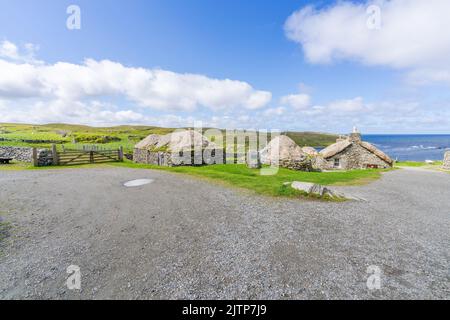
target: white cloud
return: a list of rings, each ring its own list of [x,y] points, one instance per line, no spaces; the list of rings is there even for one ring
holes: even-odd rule
[[[26,98],[74,101],[104,97],[122,97],[140,106],[162,111],[192,111],[202,108],[214,110],[225,110],[237,107],[252,110],[262,108],[270,102],[272,96],[271,92],[255,90],[249,83],[235,80],[210,78],[204,75],[192,74],[181,74],[165,70],[126,67],[119,63],[106,60],[99,61],[88,59],[82,64],[76,64],[61,62],[54,64],[34,64],[30,62],[19,62],[17,47],[11,43],[5,41],[2,45],[2,56],[16,61],[8,61],[0,58],[0,97],[7,98]]]
[[[89,58],[82,64],[62,62],[47,64],[35,59],[36,46],[27,43],[22,49],[10,41],[2,41],[0,45],[0,122],[25,122],[36,123],[55,122],[84,123],[94,125],[108,125],[130,123],[169,126],[187,125],[193,121],[193,117],[174,115],[169,112],[190,112],[204,110],[231,112],[235,110],[257,110],[267,105],[273,96],[270,92],[256,90],[246,82],[227,79],[216,79],[196,74],[181,74],[165,70],[127,67],[119,63],[107,60],[97,61]],[[123,101],[132,107],[120,107],[105,101]],[[147,108],[156,111],[157,115],[149,116],[145,113]]]
[[[18,49],[18,48],[15,44],[5,40],[0,45],[0,57],[8,58],[13,60],[17,60],[19,56]]]
[[[31,43],[24,44],[24,50],[20,50],[18,46],[10,41],[5,40],[0,43],[0,58],[8,59],[12,61],[29,63],[36,64],[40,64],[43,62],[36,59],[35,55],[39,48]]]
[[[357,112],[362,111],[367,109],[367,108],[364,104],[363,98],[361,97],[357,97],[353,99],[344,100],[340,100],[332,102],[328,105],[328,109],[332,111],[341,112]]]
[[[402,69],[412,73],[424,68],[428,72],[421,72],[422,83],[448,82],[448,72],[450,72],[450,38],[447,33],[450,28],[450,1],[446,0],[379,0],[360,3],[340,1],[333,5],[320,9],[309,6],[293,13],[287,20],[285,24],[285,31],[288,38],[302,45],[306,58],[313,63],[330,63],[337,60],[356,60],[368,65],[379,65]],[[366,11],[370,4],[377,4],[381,9],[381,29],[376,30],[367,28],[367,21],[369,17]]]
[[[284,96],[280,99],[280,103],[283,105],[291,107],[297,110],[303,110],[309,107],[311,102],[311,99],[309,95],[305,94],[293,94],[291,95]]]
[[[408,73],[407,78],[408,82],[414,85],[428,85],[436,83],[440,83],[450,85],[450,68],[446,70],[447,69],[433,69],[427,68],[429,69],[419,69],[412,71]]]
[[[283,107],[279,107],[275,108],[271,108],[264,111],[264,115],[267,116],[271,117],[272,116],[279,116],[283,115],[286,111],[287,110]]]

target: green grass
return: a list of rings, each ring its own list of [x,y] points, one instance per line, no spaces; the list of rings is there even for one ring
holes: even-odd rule
[[[431,167],[442,166],[442,161],[437,161],[431,165],[424,162],[405,161],[401,162],[396,162],[396,167]]]
[[[338,137],[337,135],[320,133],[312,132],[287,132],[286,135],[295,141],[298,145],[302,147],[306,146],[319,147],[325,147],[335,143]]]
[[[161,128],[150,126],[133,126],[101,127],[92,127],[80,125],[57,124],[39,125],[0,123],[0,146],[16,146],[46,148],[50,148],[53,143],[57,144],[59,148],[63,145],[67,148],[74,148],[85,145],[93,145],[100,146],[104,148],[116,149],[122,146],[126,152],[131,152],[135,144],[150,134],[167,134],[174,130],[170,128]]]
[[[127,161],[122,163],[114,163],[108,164],[113,166],[142,169],[149,169],[160,170],[184,174],[206,179],[231,186],[244,189],[250,190],[259,194],[273,196],[296,197],[304,194],[284,185],[285,182],[301,181],[306,182],[317,183],[323,185],[360,185],[369,183],[380,178],[382,170],[360,170],[333,172],[303,172],[280,168],[276,175],[268,176],[264,176],[260,175],[260,170],[247,168],[246,165],[216,165],[196,167],[161,167],[143,164],[137,164]]]
[[[37,125],[0,123],[0,146],[18,146],[44,148],[50,148],[54,142],[60,149],[63,144],[67,148],[75,148],[85,145],[94,145],[104,147],[102,148],[116,149],[122,146],[126,153],[132,152],[135,144],[151,134],[159,134],[163,135],[173,132],[174,128],[163,128],[151,126],[127,126],[105,127],[92,127],[81,125],[57,124]],[[337,136],[328,134],[308,132],[287,132],[288,136],[301,146],[327,146],[335,142]]]
[[[147,169],[164,171],[188,175],[214,182],[251,191],[259,194],[278,197],[295,197],[304,196],[303,193],[283,185],[287,182],[299,181],[315,183],[328,186],[338,186],[361,185],[367,184],[381,178],[381,173],[387,170],[360,170],[328,172],[307,172],[297,171],[281,168],[276,175],[264,176],[260,174],[260,170],[254,169],[249,169],[246,165],[230,164],[205,166],[191,167],[162,167],[153,165],[139,164],[126,160],[125,162],[119,163],[91,164],[75,166],[66,166],[34,167],[29,164],[19,163],[15,163],[8,165],[1,165],[0,170],[44,170],[55,169],[59,170],[66,169],[97,168],[110,166],[139,169]]]

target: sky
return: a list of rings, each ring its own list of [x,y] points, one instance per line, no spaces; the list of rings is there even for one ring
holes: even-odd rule
[[[192,126],[200,121],[206,127],[333,132],[347,134],[355,125],[364,133],[450,133],[450,0],[305,1],[179,0],[139,0],[119,1],[97,0],[15,0],[0,0],[0,122],[45,123],[61,122],[102,126],[125,124],[155,125],[169,127]]]

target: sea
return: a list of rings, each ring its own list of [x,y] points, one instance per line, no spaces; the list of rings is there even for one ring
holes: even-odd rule
[[[445,152],[450,150],[450,134],[442,135],[423,135],[416,134],[412,135],[363,135],[363,140],[371,143],[390,156],[392,159],[400,161],[416,161],[435,160],[433,161],[443,160]]]

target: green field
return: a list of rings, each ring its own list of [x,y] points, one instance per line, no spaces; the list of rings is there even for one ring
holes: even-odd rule
[[[151,165],[137,164],[131,162],[111,163],[112,166],[124,167],[142,169],[150,169],[161,170],[190,175],[211,180],[231,186],[250,190],[260,194],[272,196],[284,196],[293,197],[301,195],[302,193],[284,185],[287,182],[299,181],[315,183],[328,186],[333,185],[361,185],[369,183],[380,178],[382,170],[360,170],[333,172],[303,172],[280,168],[277,174],[265,176],[261,175],[259,169],[249,169],[246,165],[230,164],[193,167],[160,167]]]
[[[428,164],[424,162],[406,161],[399,162],[401,161],[395,163],[396,167],[422,167],[424,168],[431,167],[429,168],[442,166],[443,162],[441,161],[437,161],[432,164]]]
[[[84,145],[98,145],[107,148],[117,148],[122,145],[126,151],[130,152],[136,143],[151,134],[166,134],[172,132],[174,129],[148,126],[130,126],[104,127],[92,127],[80,125],[56,124],[39,125],[17,124],[8,124],[2,123],[0,126],[0,146],[32,146],[40,148],[50,148],[51,144],[63,145],[67,148],[77,147]]]
[[[0,146],[32,146],[40,148],[50,148],[51,144],[63,145],[68,148],[78,147],[84,145],[94,145],[117,149],[120,145],[124,147],[125,152],[131,152],[135,144],[150,134],[167,134],[176,129],[170,128],[164,128],[149,126],[128,126],[106,127],[92,127],[80,125],[58,124],[37,125],[21,124],[12,124],[0,123]],[[288,132],[287,135],[291,137],[294,141],[301,146],[326,146],[334,143],[336,139],[336,135],[308,132]]]

